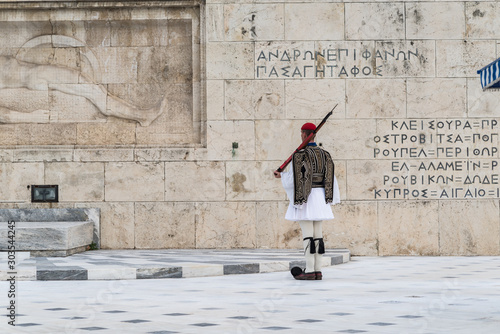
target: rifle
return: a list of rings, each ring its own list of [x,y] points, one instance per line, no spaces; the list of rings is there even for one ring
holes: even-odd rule
[[[311,139],[320,129],[326,122],[328,118],[332,115],[333,111],[337,106],[339,104],[336,104],[332,109],[323,119],[313,132],[308,136],[290,156],[276,171],[278,172],[282,172],[287,166],[291,161],[294,154],[307,146],[307,145]]]

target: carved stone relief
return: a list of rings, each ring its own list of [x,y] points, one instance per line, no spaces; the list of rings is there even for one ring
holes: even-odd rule
[[[199,20],[194,9],[183,10],[175,9],[151,10],[151,19],[134,19],[133,9],[115,10],[110,13],[104,10],[97,14],[93,11],[72,9],[58,14],[61,20],[17,22],[0,21],[0,31],[16,36],[14,44],[2,43],[5,47],[0,47],[0,130],[5,126],[33,124],[46,124],[48,132],[56,123],[75,128],[75,139],[65,143],[56,141],[48,144],[112,145],[117,143],[108,141],[110,132],[115,132],[117,137],[124,136],[121,132],[130,133],[131,125],[135,134],[133,142],[128,141],[124,144],[174,146],[182,146],[200,143],[200,112],[199,101],[193,102],[193,96],[199,96],[199,74],[193,72],[199,69],[198,49],[195,45],[199,44]],[[79,129],[88,129],[89,124],[100,125],[97,137],[89,138],[78,136]],[[83,19],[71,21],[66,18],[71,15],[78,16]],[[17,140],[1,144],[14,145],[22,144]],[[4,34],[0,40],[8,39]]]

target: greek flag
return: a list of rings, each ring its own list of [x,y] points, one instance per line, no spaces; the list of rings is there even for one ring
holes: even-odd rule
[[[483,90],[495,88],[500,90],[500,58],[481,69],[476,72],[480,75],[481,83]]]

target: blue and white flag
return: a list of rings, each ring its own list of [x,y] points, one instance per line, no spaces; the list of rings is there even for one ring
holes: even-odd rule
[[[500,89],[500,58],[481,69],[476,72],[480,75],[481,83],[483,90],[494,88]]]

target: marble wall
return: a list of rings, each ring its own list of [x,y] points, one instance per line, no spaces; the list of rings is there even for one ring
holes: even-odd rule
[[[500,57],[500,3],[493,1],[328,1],[210,0],[172,2],[84,2],[78,7],[72,2],[46,1],[0,4],[0,45],[11,45],[0,49],[0,60],[16,65],[54,66],[68,70],[69,79],[63,82],[51,78],[41,89],[32,82],[20,87],[3,74],[0,83],[0,206],[7,208],[46,207],[96,207],[101,209],[101,247],[110,249],[183,248],[301,248],[299,224],[283,220],[287,205],[286,195],[272,173],[300,143],[300,126],[305,122],[318,122],[338,103],[317,139],[333,155],[343,203],[333,207],[336,218],[323,224],[327,247],[348,247],[354,255],[500,255],[500,200],[498,136],[500,125],[500,91],[482,91],[476,71]],[[55,204],[30,204],[29,184],[59,184],[60,203]],[[162,110],[159,115],[148,113],[155,105]],[[19,102],[20,93],[30,97]]]

